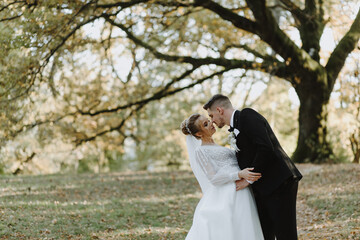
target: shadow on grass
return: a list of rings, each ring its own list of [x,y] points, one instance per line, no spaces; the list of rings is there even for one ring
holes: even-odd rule
[[[183,239],[191,225],[194,209],[201,196],[198,185],[192,173],[187,171],[173,172],[147,173],[146,172],[97,174],[33,176],[19,177],[0,177],[0,239],[143,239]],[[342,164],[338,165],[301,165],[305,177],[300,181],[298,199],[299,203],[298,214],[300,234],[299,239],[360,239],[360,218],[358,209],[360,196],[360,165]]]
[[[311,171],[304,175],[304,179],[300,183],[298,200],[304,202],[309,209],[307,213],[303,212],[297,213],[302,223],[301,229],[304,237],[299,239],[360,239],[360,210],[359,212],[360,204],[360,164],[337,164],[335,165],[316,165],[316,171]]]
[[[149,174],[143,178],[139,178],[144,174],[128,174],[125,178],[122,174],[100,175],[87,175],[74,177],[46,176],[48,184],[44,183],[44,179],[39,177],[23,177],[24,181],[8,181],[4,179],[0,180],[2,190],[0,200],[2,204],[0,227],[0,235],[4,239],[17,239],[21,236],[28,239],[56,238],[63,239],[59,236],[70,239],[90,239],[93,234],[100,233],[104,234],[117,231],[124,235],[127,240],[126,235],[140,234],[139,236],[148,234],[148,231],[135,233],[133,228],[146,229],[156,228],[161,229],[168,229],[175,225],[180,229],[180,233],[168,232],[169,233],[159,232],[153,234],[170,234],[181,235],[191,224],[193,211],[200,197],[198,185],[190,172],[180,172],[175,175],[167,173]]]

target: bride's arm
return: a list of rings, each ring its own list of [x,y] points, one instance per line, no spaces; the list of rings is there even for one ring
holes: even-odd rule
[[[222,167],[217,166],[210,156],[200,149],[196,149],[196,160],[207,177],[213,185],[220,185],[235,181],[241,179],[239,178],[239,174],[240,168],[236,165],[230,163],[229,161],[229,165],[221,166]]]

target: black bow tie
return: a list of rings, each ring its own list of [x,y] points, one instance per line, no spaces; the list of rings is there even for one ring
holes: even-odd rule
[[[234,127],[229,126],[231,127],[227,130],[230,132],[233,132],[234,131]]]

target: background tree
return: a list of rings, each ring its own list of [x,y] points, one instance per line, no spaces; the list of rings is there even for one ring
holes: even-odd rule
[[[293,86],[300,100],[298,143],[293,157],[295,161],[324,161],[333,153],[327,138],[327,106],[337,78],[349,54],[356,48],[360,34],[360,18],[359,7],[355,1],[334,3],[313,0],[295,1],[286,0],[272,1],[259,0],[243,1],[157,1],[135,0],[121,2],[100,0],[76,1],[21,1],[5,0],[0,6],[1,56],[1,105],[6,110],[2,114],[2,144],[7,144],[19,135],[33,131],[43,140],[49,136],[49,130],[59,136],[70,151],[90,146],[95,139],[103,141],[103,146],[110,137],[120,153],[127,140],[135,141],[136,123],[136,116],[145,117],[142,112],[147,104],[194,87],[207,81],[217,84],[219,90],[227,92],[224,81],[234,90],[246,77],[266,78],[270,75],[286,80]],[[320,40],[327,25],[342,36],[333,51],[328,55],[320,50]],[[341,16],[337,18],[329,18],[333,15]],[[207,92],[203,96],[212,95]]]
[[[334,91],[337,95],[338,101],[333,104],[336,109],[337,107],[337,118],[340,119],[334,122],[341,122],[345,128],[341,131],[337,130],[336,134],[339,138],[334,140],[334,144],[338,144],[348,146],[351,150],[350,154],[343,154],[347,157],[351,159],[354,163],[359,163],[360,157],[360,89],[359,78],[360,60],[358,56],[350,56],[349,59],[353,64],[356,68],[349,69],[345,68],[340,79],[339,83],[339,87]],[[335,129],[335,126],[331,128]],[[344,151],[344,147],[342,150]]]

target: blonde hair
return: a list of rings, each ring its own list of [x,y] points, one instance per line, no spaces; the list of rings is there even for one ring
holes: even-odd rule
[[[197,113],[194,113],[196,114],[192,114],[189,118],[186,119],[182,122],[180,127],[183,133],[183,134],[187,135],[191,135],[199,139],[199,137],[194,135],[198,132],[199,132],[199,128],[196,123],[196,122],[201,115]]]

